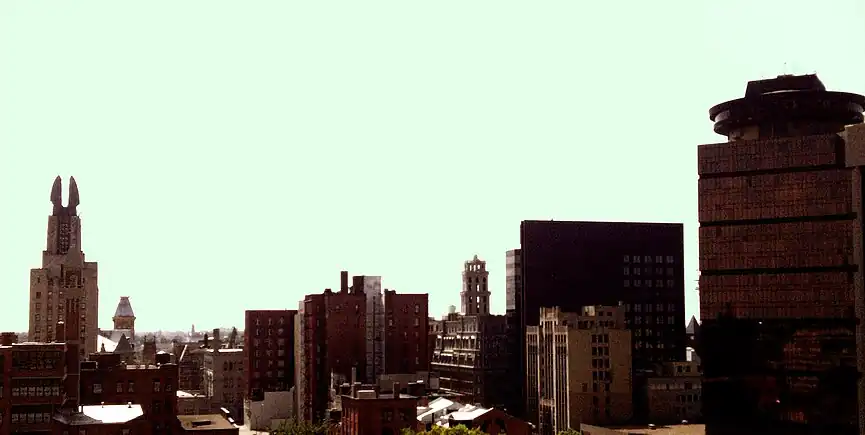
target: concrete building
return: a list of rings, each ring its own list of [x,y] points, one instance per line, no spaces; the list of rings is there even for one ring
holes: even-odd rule
[[[243,349],[216,349],[206,349],[204,353],[202,370],[203,376],[202,385],[204,394],[211,400],[212,408],[216,410],[223,407],[229,409],[233,416],[243,416],[243,402],[246,391],[246,382]]]
[[[285,424],[296,419],[295,410],[296,408],[294,388],[290,391],[281,391],[265,392],[260,396],[260,400],[251,400],[247,399],[244,403],[244,412],[246,424],[254,431],[268,431],[279,427],[283,424]]]
[[[475,255],[473,259],[465,262],[462,275],[463,289],[460,294],[463,308],[463,314],[451,312],[441,320],[439,330],[431,339],[435,339],[431,369],[440,374],[440,385],[444,391],[456,393],[465,401],[491,407],[502,407],[506,405],[511,390],[507,388],[509,381],[507,374],[509,355],[507,351],[507,324],[505,316],[490,315],[489,310],[489,294],[487,264]]]
[[[507,401],[507,396],[510,391],[507,387],[510,381],[507,371],[509,361],[506,344],[506,316],[488,315],[463,315],[456,313],[450,313],[442,319],[442,330],[435,338],[435,348],[431,370],[440,374],[440,388],[445,392],[458,394],[463,402],[491,407],[502,407]]]
[[[178,415],[196,415],[209,414],[212,410],[211,399],[201,392],[195,391],[189,391],[177,390]]]
[[[63,378],[66,373],[65,356],[65,347],[63,343],[6,343],[0,349],[0,425],[0,434],[5,435],[31,428],[31,430],[46,430],[50,429],[54,411],[63,404],[64,383]]]
[[[489,273],[486,269],[486,262],[481,260],[475,255],[473,260],[465,262],[464,269],[462,273],[463,289],[460,294],[462,313],[466,315],[485,315],[490,313],[490,292],[488,286],[488,279]]]
[[[360,383],[350,386],[350,391],[341,396],[342,412],[340,430],[340,435],[361,435],[372,434],[399,435],[403,429],[417,429],[416,410],[418,402],[418,397],[398,393],[402,389],[398,384],[394,385],[392,394],[381,394],[375,390],[360,390]]]
[[[726,137],[728,141],[698,147],[701,333],[699,351],[704,370],[703,399],[707,435],[763,433],[768,427],[777,433],[862,433],[857,428],[856,357],[856,291],[861,282],[861,257],[857,255],[860,182],[852,144],[844,139],[845,126],[863,123],[865,96],[827,91],[816,75],[786,76],[749,82],[743,98],[725,102],[709,109],[715,132]]]
[[[627,423],[632,417],[631,354],[631,332],[625,327],[626,314],[623,306],[586,306],[578,313],[566,313],[557,308],[540,308],[539,325],[527,329],[528,378],[530,386],[528,408],[538,410],[539,431],[541,435],[556,434],[569,428],[579,428],[581,423],[610,425]]]
[[[626,327],[632,330],[632,355],[635,374],[633,381],[638,389],[645,381],[644,372],[648,373],[658,363],[683,360],[685,355],[684,261],[684,238],[683,225],[679,223],[524,221],[521,225],[519,260],[520,272],[509,272],[520,278],[519,285],[513,284],[514,311],[517,316],[510,334],[517,335],[510,340],[512,344],[522,342],[512,350],[522,355],[516,363],[525,364],[525,327],[538,325],[540,308],[556,306],[567,312],[580,312],[583,306],[623,304]],[[643,396],[634,396],[635,419],[645,419],[647,410]],[[527,371],[521,367],[510,367],[515,376],[521,377]],[[537,415],[532,410],[527,418]],[[522,397],[528,400],[527,391]]]
[[[93,354],[90,361],[81,362],[80,381],[80,404],[88,406],[111,405],[133,403],[141,405],[145,418],[150,424],[153,433],[162,433],[173,429],[177,412],[177,388],[178,366],[170,362],[170,354],[157,355],[157,365],[127,365],[118,354]]]
[[[648,379],[646,393],[648,397],[649,411],[649,420],[654,424],[677,424],[686,421],[692,422],[701,420],[702,414],[702,397],[701,378],[702,370],[699,363],[691,361],[663,363],[658,374]]]
[[[50,198],[53,205],[53,210],[48,222],[46,250],[43,252],[41,268],[31,270],[30,279],[30,314],[28,335],[33,342],[50,342],[58,340],[57,332],[54,328],[57,322],[63,320],[64,301],[74,298],[81,301],[80,338],[84,344],[81,350],[82,357],[97,352],[98,320],[98,270],[96,262],[86,262],[82,247],[80,218],[77,214],[77,207],[80,203],[78,189],[74,178],[70,178],[69,198],[67,206],[62,205],[61,178],[57,177],[54,182]]]
[[[384,349],[385,353],[384,360],[383,373],[379,373],[378,378],[383,374],[413,373],[429,370],[428,347],[429,334],[428,333],[429,325],[428,294],[402,294],[395,291],[385,289],[384,294],[385,323]]]
[[[245,317],[244,349],[247,391],[246,396],[252,400],[261,401],[265,392],[289,391],[295,384],[295,322],[296,310],[247,310]]]

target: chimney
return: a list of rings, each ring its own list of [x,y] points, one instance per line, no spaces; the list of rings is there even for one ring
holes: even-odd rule
[[[357,367],[355,366],[353,366],[351,370],[351,383],[352,385],[356,383],[357,381]]]
[[[353,382],[351,386],[350,394],[352,398],[357,398],[357,394],[360,388],[361,384],[358,382]]]
[[[340,274],[340,293],[347,293],[349,289],[349,278],[348,271],[341,271]]]
[[[392,387],[394,398],[398,398],[400,397],[401,389],[401,383],[397,381],[394,381]]]
[[[218,346],[219,346],[220,342],[220,332],[219,328],[214,328],[213,330],[212,341],[213,339],[215,345]]]

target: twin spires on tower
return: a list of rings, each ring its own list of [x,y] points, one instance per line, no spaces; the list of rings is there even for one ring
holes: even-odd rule
[[[62,180],[60,176],[56,176],[52,189],[50,198],[53,205],[53,209],[52,216],[59,216],[63,215],[70,216],[77,216],[77,207],[80,203],[78,187],[74,177],[70,177],[70,180],[68,203],[65,207],[62,204]]]

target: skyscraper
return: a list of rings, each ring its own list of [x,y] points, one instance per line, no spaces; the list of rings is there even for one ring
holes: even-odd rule
[[[81,243],[81,227],[77,209],[80,202],[78,189],[74,178],[70,178],[68,202],[67,206],[62,206],[62,182],[59,175],[54,182],[50,198],[53,205],[53,210],[48,222],[46,250],[42,252],[42,268],[31,269],[29,335],[33,341],[41,342],[62,341],[64,337],[58,337],[54,327],[63,317],[66,300],[79,300],[81,351],[82,355],[88,355],[97,351],[98,318],[98,275],[96,262],[86,262]]]
[[[475,255],[471,261],[466,261],[462,275],[463,285],[463,289],[460,294],[461,298],[461,307],[464,315],[484,315],[489,314],[490,306],[490,293],[487,282],[489,273],[486,269],[486,262],[481,260]]]
[[[523,403],[527,402],[526,379],[526,326],[538,326],[541,307],[557,307],[566,312],[579,312],[585,306],[603,305],[616,306],[621,301],[624,306],[626,327],[633,332],[632,349],[635,390],[639,390],[640,374],[660,363],[683,360],[685,356],[684,271],[683,225],[675,223],[525,221],[521,225],[521,250],[508,254],[508,309],[517,311],[517,317],[509,329],[509,343],[518,354],[520,367],[512,367],[510,371],[521,378]],[[638,419],[645,413],[644,404],[639,401],[642,396],[635,394],[635,414]],[[535,420],[539,410],[527,409],[523,416]],[[519,273],[511,269],[511,264],[519,264]],[[512,291],[515,301],[510,301]]]
[[[700,354],[704,369],[703,402],[708,434],[797,433],[857,433],[854,278],[857,272],[853,237],[857,214],[853,200],[852,170],[847,168],[845,142],[841,135],[846,125],[862,123],[865,96],[828,91],[814,74],[748,82],[744,97],[709,109],[715,132],[728,137],[728,142],[699,146],[700,293],[701,321]]]

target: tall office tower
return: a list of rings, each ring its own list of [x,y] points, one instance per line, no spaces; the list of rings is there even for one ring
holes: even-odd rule
[[[506,340],[506,349],[508,356],[508,367],[513,370],[522,366],[521,359],[525,353],[521,350],[526,347],[521,327],[523,320],[521,306],[522,288],[521,249],[515,249],[506,252],[506,329],[507,333]],[[525,386],[522,382],[509,382],[507,387],[510,391],[507,395],[507,403],[504,404],[503,409],[512,415],[519,416],[525,415],[525,399],[526,395]]]
[[[54,182],[50,198],[54,209],[48,220],[47,245],[42,257],[42,268],[31,270],[29,335],[33,341],[42,342],[62,341],[64,337],[58,337],[54,327],[58,321],[63,320],[65,300],[80,299],[80,323],[81,355],[88,355],[97,351],[98,320],[98,274],[96,262],[86,262],[81,243],[81,228],[77,208],[80,202],[78,189],[74,178],[70,178],[68,205],[62,206],[62,179],[58,176]]]
[[[396,291],[385,289],[384,294],[385,325],[384,346],[384,373],[391,374],[410,374],[429,370],[428,342],[429,338],[428,332],[429,326],[428,294],[397,293]]]
[[[645,376],[659,363],[684,360],[685,354],[685,334],[683,244],[683,224],[668,223],[524,221],[521,225],[521,248],[519,256],[521,287],[517,293],[518,323],[509,333],[515,335],[510,341],[519,342],[519,366],[510,369],[525,387],[526,359],[526,326],[538,326],[540,307],[558,307],[564,311],[578,312],[585,306],[604,305],[611,306],[623,301],[626,327],[633,332],[632,349],[635,391],[639,391]],[[638,419],[647,411],[641,394],[634,394],[634,414]],[[536,420],[537,410],[526,410],[525,417]],[[525,389],[521,399],[526,402],[527,397]]]
[[[727,137],[729,142],[699,146],[699,186],[701,327],[700,350],[704,373],[703,392],[704,417],[708,434],[805,433],[857,433],[854,278],[859,275],[854,254],[854,228],[859,211],[854,206],[853,171],[847,167],[845,142],[841,134],[847,125],[863,122],[864,96],[827,91],[815,74],[749,82],[744,97],[709,109],[715,132]]]

